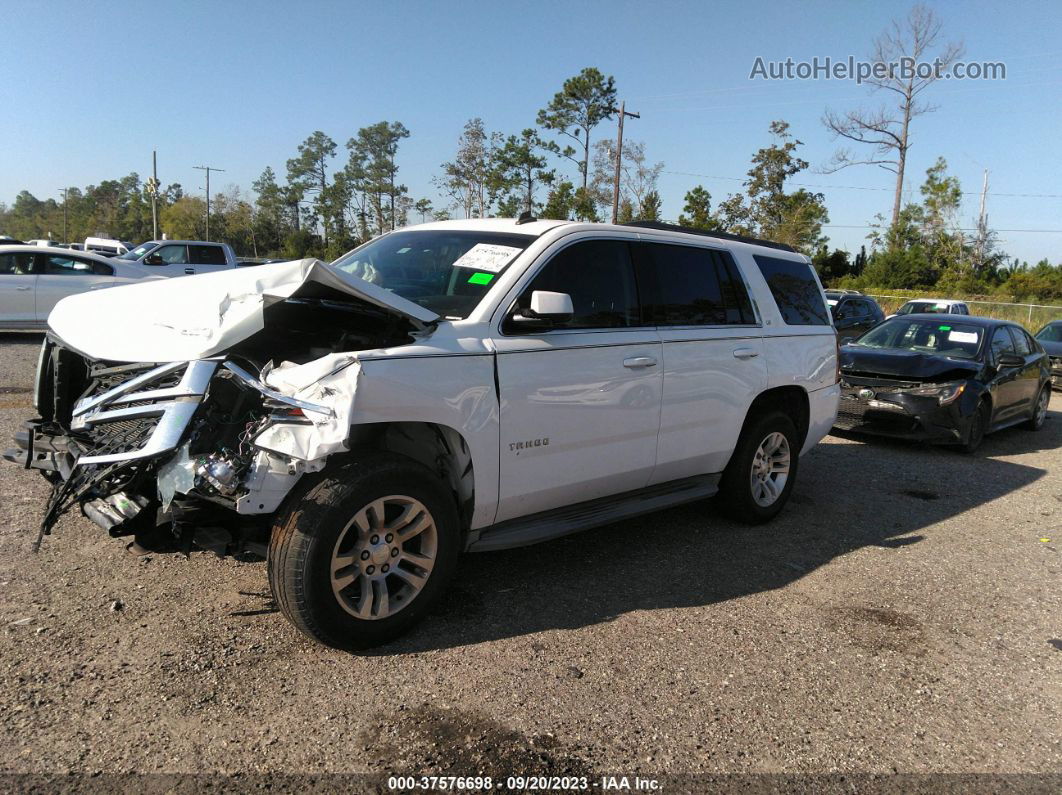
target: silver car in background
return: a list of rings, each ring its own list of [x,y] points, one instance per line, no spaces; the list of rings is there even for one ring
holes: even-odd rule
[[[73,294],[161,277],[152,274],[142,266],[118,261],[86,252],[78,252],[63,248],[19,245],[0,246],[0,328],[13,329],[46,328],[48,315],[59,300]]]

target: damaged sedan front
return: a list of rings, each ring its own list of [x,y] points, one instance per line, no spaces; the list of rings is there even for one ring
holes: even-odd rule
[[[893,317],[841,349],[842,394],[835,427],[843,431],[952,444],[971,452],[979,446],[985,434],[1020,422],[1035,430],[1045,421],[1049,394],[1045,354],[1026,332],[1014,324],[983,318],[925,314]]]

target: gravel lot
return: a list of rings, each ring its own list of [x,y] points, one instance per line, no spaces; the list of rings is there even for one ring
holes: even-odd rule
[[[704,504],[679,508],[523,550],[466,557],[451,595],[433,618],[399,642],[364,657],[326,650],[301,636],[274,610],[262,563],[220,559],[206,553],[133,556],[80,515],[66,515],[37,555],[30,550],[48,490],[43,479],[4,463],[0,473],[0,771],[22,773],[97,772],[394,772],[475,774],[729,772],[1062,772],[1062,399],[1056,394],[1048,424],[1039,434],[1015,429],[990,437],[974,458],[943,449],[829,437],[804,459],[792,502],[777,522],[754,530],[729,523]],[[0,341],[0,439],[7,440],[32,411],[30,392],[39,336],[6,333]]]

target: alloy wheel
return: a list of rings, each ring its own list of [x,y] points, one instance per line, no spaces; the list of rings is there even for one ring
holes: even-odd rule
[[[374,500],[356,513],[340,534],[332,554],[330,570],[332,590],[343,609],[361,620],[377,620],[390,617],[411,603],[428,582],[438,554],[438,530],[434,519],[423,503],[409,496],[391,495]]]
[[[750,475],[750,484],[754,501],[761,507],[769,507],[777,501],[785,489],[791,466],[791,452],[789,442],[786,436],[779,432],[772,432],[759,444],[753,459]]]

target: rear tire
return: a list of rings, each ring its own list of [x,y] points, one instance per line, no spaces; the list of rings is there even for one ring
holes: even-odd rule
[[[794,423],[785,413],[773,411],[752,420],[742,434],[722,478],[715,502],[721,512],[737,521],[748,524],[760,524],[773,518],[782,510],[790,495],[798,471],[800,443]]]
[[[1051,397],[1051,383],[1047,382],[1043,386],[1034,404],[1032,416],[1022,427],[1027,430],[1036,431],[1040,430],[1043,426],[1046,420],[1047,412]]]
[[[443,592],[456,567],[460,551],[461,531],[455,502],[447,487],[424,466],[394,454],[374,454],[330,469],[278,518],[273,527],[268,556],[269,583],[275,600],[283,614],[301,631],[324,645],[347,650],[365,649],[394,639],[422,618]]]

